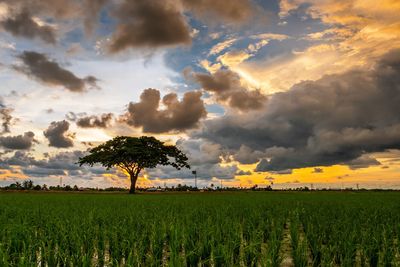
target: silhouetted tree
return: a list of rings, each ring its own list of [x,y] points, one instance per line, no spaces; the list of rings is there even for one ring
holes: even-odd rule
[[[33,187],[33,189],[38,191],[41,190],[41,186],[39,185],[37,185]]]
[[[23,187],[25,190],[29,190],[33,189],[33,181],[31,180],[27,180],[23,181]]]
[[[21,189],[21,183],[17,182],[15,183],[16,189]]]
[[[72,191],[72,187],[70,185],[66,185],[64,188],[65,191]]]
[[[7,188],[13,190],[17,189],[17,187],[15,183],[10,184]]]
[[[113,167],[118,167],[124,170],[129,174],[131,183],[130,192],[132,195],[135,191],[136,182],[140,172],[145,168],[154,168],[158,165],[171,165],[179,170],[184,167],[189,168],[186,155],[173,145],[167,145],[153,137],[148,137],[144,136],[136,138],[137,137],[130,137],[120,136],[108,141],[105,143],[89,150],[89,155],[80,158],[78,162],[80,165],[87,164],[91,166],[98,163],[109,169]]]

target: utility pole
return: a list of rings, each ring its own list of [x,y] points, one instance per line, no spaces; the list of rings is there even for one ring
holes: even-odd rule
[[[197,188],[197,171],[195,170],[193,171],[192,172],[192,173],[195,177],[195,188]]]
[[[220,188],[222,191],[222,178],[220,181]]]

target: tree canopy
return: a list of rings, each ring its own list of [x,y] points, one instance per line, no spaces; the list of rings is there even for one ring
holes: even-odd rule
[[[173,145],[167,145],[153,137],[144,136],[140,137],[135,137],[119,136],[100,145],[89,150],[89,154],[86,156],[79,159],[78,163],[81,167],[85,163],[92,167],[95,164],[100,164],[108,169],[115,167],[118,167],[124,170],[130,175],[131,183],[130,193],[134,193],[137,179],[140,172],[146,168],[154,168],[158,165],[171,165],[177,169],[186,168],[190,168],[189,164],[187,163],[188,159],[185,154]]]

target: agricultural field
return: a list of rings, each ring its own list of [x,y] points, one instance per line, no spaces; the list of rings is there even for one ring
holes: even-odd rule
[[[162,193],[133,195],[110,193],[0,193],[0,266],[400,266],[399,246],[400,232],[400,193],[392,192],[224,192],[220,193]]]

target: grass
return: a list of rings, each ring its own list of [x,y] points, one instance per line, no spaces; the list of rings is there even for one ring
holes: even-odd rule
[[[395,192],[362,192],[357,193],[323,192],[227,192],[223,193],[192,193],[140,194],[132,196],[124,194],[46,193],[0,193],[0,266],[192,266],[279,266],[283,259],[280,250],[285,224],[290,224],[290,229],[293,262],[298,266],[399,266],[400,210],[400,194]]]

